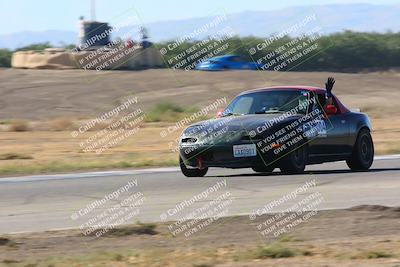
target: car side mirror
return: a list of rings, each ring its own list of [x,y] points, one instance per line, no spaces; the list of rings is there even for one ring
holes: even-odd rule
[[[330,115],[335,115],[337,113],[338,109],[333,105],[326,105],[324,108],[325,113],[329,116]]]
[[[218,110],[216,116],[218,118],[222,117],[224,110],[220,109],[222,110]]]

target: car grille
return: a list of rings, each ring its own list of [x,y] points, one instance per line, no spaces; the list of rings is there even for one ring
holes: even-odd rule
[[[196,143],[197,142],[197,138],[184,138],[180,141],[183,143]]]

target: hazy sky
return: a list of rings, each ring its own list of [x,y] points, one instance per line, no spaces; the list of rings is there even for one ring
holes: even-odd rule
[[[181,0],[167,0],[161,1],[141,0],[137,1],[123,0],[97,0],[97,20],[102,21],[108,21],[122,12],[133,7],[137,10],[143,22],[152,22],[156,21],[188,18],[206,16],[216,10],[224,9],[229,13],[235,13],[248,10],[270,10],[293,6],[304,5],[330,4],[335,3],[347,4],[350,3],[360,3],[383,4],[387,5],[394,4],[400,4],[400,0],[325,0],[307,0],[303,1],[293,0],[276,1],[268,0],[252,0],[248,1],[238,0],[203,0],[199,1]],[[0,17],[0,34],[22,31],[39,31],[53,29],[61,30],[76,31],[78,17],[82,15],[89,19],[90,15],[90,0],[70,0],[66,1],[54,0],[0,0],[0,9],[3,13]]]

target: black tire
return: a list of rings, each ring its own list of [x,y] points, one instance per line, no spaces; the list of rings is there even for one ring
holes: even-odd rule
[[[349,159],[345,160],[348,166],[352,171],[363,171],[368,170],[371,166],[373,162],[374,156],[374,146],[372,138],[370,132],[366,129],[362,129],[359,133],[351,155]]]
[[[252,167],[253,171],[257,172],[258,173],[272,173],[274,171],[275,167],[276,166],[269,165],[267,166],[260,166]]]
[[[183,161],[184,160],[180,157],[179,156],[180,169],[184,176],[189,177],[202,177],[208,172],[208,168],[199,169],[197,168],[187,168]]]
[[[308,154],[307,145],[303,145],[296,147],[290,154],[286,156],[281,160],[280,164],[280,168],[281,172],[286,173],[300,173],[304,172],[308,159]]]

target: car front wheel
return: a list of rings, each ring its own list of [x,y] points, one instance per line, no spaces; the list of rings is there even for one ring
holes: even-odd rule
[[[202,177],[208,172],[208,168],[201,168],[203,169],[195,168],[187,168],[185,164],[184,163],[183,159],[180,157],[179,156],[179,161],[181,172],[182,172],[184,176],[189,177]]]
[[[272,173],[274,171],[275,167],[276,166],[269,165],[267,166],[260,166],[252,167],[253,171],[257,172],[258,173]]]
[[[373,163],[374,155],[374,147],[372,138],[368,129],[363,129],[359,133],[355,144],[353,148],[353,151],[349,159],[345,160],[348,166],[352,171],[359,171],[368,170]]]
[[[280,168],[281,172],[286,173],[299,173],[303,172],[306,166],[308,158],[308,154],[307,147],[306,145],[302,145],[300,146],[299,146],[288,155],[284,157],[280,164]]]

